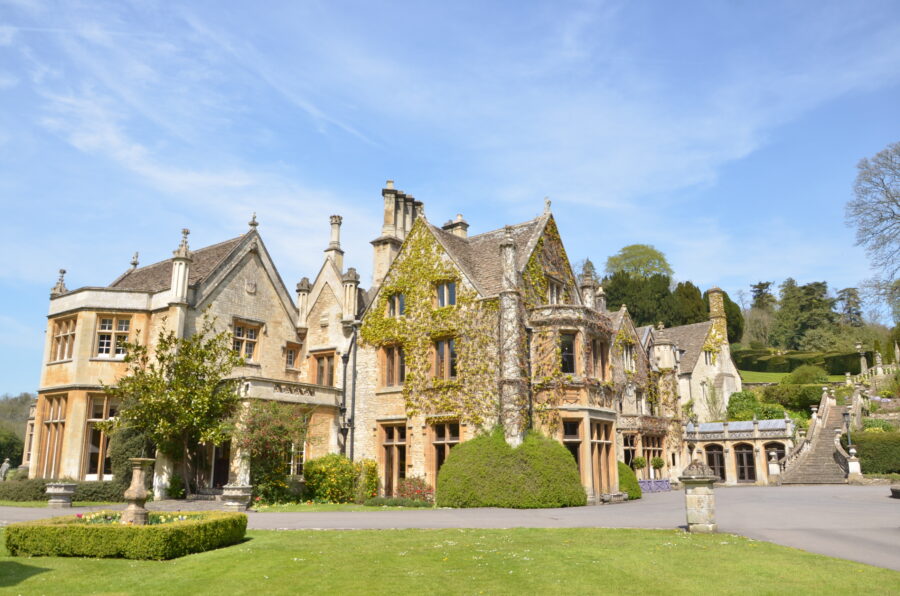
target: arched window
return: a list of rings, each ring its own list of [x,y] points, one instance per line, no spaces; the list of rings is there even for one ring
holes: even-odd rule
[[[725,480],[725,472],[724,451],[722,445],[705,445],[706,458],[707,464],[719,478],[723,481]]]
[[[754,452],[753,445],[742,443],[734,446],[735,461],[737,472],[737,478],[738,482],[756,482],[756,474]]]
[[[769,442],[764,445],[764,452],[766,456],[766,461],[769,461],[770,454],[773,449],[776,453],[776,461],[779,461],[785,457],[786,452],[784,444],[780,442]]]

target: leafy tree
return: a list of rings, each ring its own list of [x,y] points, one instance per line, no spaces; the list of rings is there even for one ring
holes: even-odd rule
[[[751,307],[752,308],[768,311],[772,311],[776,307],[777,301],[770,289],[774,282],[761,282],[751,285],[752,302]]]
[[[648,278],[655,275],[672,276],[673,272],[663,253],[659,251],[650,245],[642,244],[635,244],[624,247],[615,255],[608,257],[606,264],[606,274],[612,275],[618,272],[625,272],[639,277]]]
[[[853,189],[854,198],[846,205],[846,219],[848,224],[855,227],[857,244],[864,247],[873,264],[886,280],[894,280],[900,272],[900,142],[889,145],[871,159],[863,158],[858,164],[858,173]]]
[[[709,319],[708,306],[704,301],[700,291],[693,283],[687,281],[678,283],[670,298],[671,306],[670,320],[665,323],[670,326],[691,324],[705,321]]]
[[[622,304],[626,305],[633,320],[637,326],[655,324],[661,321],[667,324],[671,321],[670,281],[668,277],[658,274],[645,278],[639,277],[620,271],[604,279],[602,284],[607,298],[607,305],[610,310],[617,310]]]
[[[802,338],[808,330],[825,326],[834,322],[835,316],[833,310],[834,300],[828,297],[827,282],[814,282],[800,286],[791,277],[781,284],[780,293],[780,307],[776,313],[772,333],[772,339],[776,345],[789,349],[799,349]]]
[[[23,451],[23,442],[18,436],[11,432],[6,430],[0,430],[0,465],[5,458],[9,458],[11,467],[10,472],[14,471],[14,468],[20,464]]]
[[[863,325],[862,310],[862,304],[858,289],[852,288],[845,288],[837,292],[837,305],[839,305],[840,320],[841,324],[859,328]]]
[[[771,345],[771,334],[774,322],[774,313],[770,311],[758,308],[750,308],[744,316],[745,328],[741,341],[749,345],[756,345],[767,346]]]
[[[723,291],[723,298],[724,306],[727,322],[727,338],[730,344],[740,341],[743,337],[745,321],[743,313],[739,305],[730,299],[727,293]],[[707,290],[703,295],[704,309],[707,314],[709,310],[709,294]]]
[[[24,441],[25,427],[30,407],[36,401],[36,395],[23,392],[16,396],[12,396],[7,393],[0,397],[0,430],[8,430]]]
[[[108,430],[120,426],[126,426],[144,435],[165,454],[182,463],[182,479],[189,492],[192,449],[200,443],[220,444],[231,435],[231,419],[239,402],[236,379],[228,378],[234,368],[244,362],[232,348],[232,335],[227,332],[215,332],[215,320],[207,314],[203,316],[199,331],[188,338],[178,338],[172,330],[160,330],[154,351],[141,343],[125,343],[127,371],[112,387],[104,385],[104,389],[111,397],[118,398],[121,404],[118,418],[105,424]]]

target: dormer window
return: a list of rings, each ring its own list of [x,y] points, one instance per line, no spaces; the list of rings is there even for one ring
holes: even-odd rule
[[[547,290],[548,294],[547,299],[547,303],[551,305],[562,304],[564,300],[564,293],[562,284],[554,280],[548,280],[548,286]]]
[[[456,304],[456,282],[448,282],[437,284],[437,303],[438,307],[451,306]]]
[[[397,318],[405,315],[405,295],[400,292],[389,297],[388,302],[388,316],[392,318]]]

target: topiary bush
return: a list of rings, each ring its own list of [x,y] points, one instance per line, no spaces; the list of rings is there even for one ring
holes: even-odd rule
[[[322,457],[310,460],[304,464],[304,477],[306,481],[307,498],[322,502],[341,503],[348,503],[354,500],[356,483],[359,472],[353,462],[347,457],[337,454],[329,454]]]
[[[240,542],[245,536],[247,521],[246,514],[218,512],[178,513],[188,519],[155,525],[131,526],[118,523],[98,524],[88,523],[77,514],[9,525],[5,530],[6,547],[12,556],[76,556],[80,557],[167,560],[194,553],[207,551]]]
[[[864,474],[881,474],[900,473],[900,432],[870,432],[866,433],[858,432],[851,435],[860,461],[861,469]],[[847,450],[847,438],[846,433],[841,439],[842,444]]]
[[[822,367],[811,365],[802,365],[795,369],[779,381],[781,385],[794,385],[817,384],[828,383],[827,372]]]
[[[636,476],[633,470],[623,462],[618,462],[619,490],[627,494],[630,501],[642,498],[642,492]]]
[[[763,401],[765,402],[778,404],[790,410],[809,411],[810,407],[820,403],[822,395],[822,387],[819,383],[815,385],[774,385],[763,387]]]
[[[538,508],[586,505],[586,496],[574,458],[563,445],[536,432],[527,433],[522,444],[514,450],[505,441],[502,429],[499,428],[454,447],[441,469],[437,481],[436,504],[446,507],[483,507]]]

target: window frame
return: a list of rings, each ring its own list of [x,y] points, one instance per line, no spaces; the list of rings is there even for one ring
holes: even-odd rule
[[[565,287],[563,283],[556,279],[548,277],[547,280],[547,305],[558,305],[565,304]]]
[[[123,360],[126,354],[123,344],[128,341],[132,328],[131,323],[132,315],[104,314],[98,314],[95,334],[94,359]],[[103,327],[105,321],[110,321],[109,329]],[[105,341],[100,338],[109,337]],[[125,323],[124,329],[121,323]],[[101,352],[104,348],[107,352]]]
[[[452,448],[461,443],[461,425],[459,420],[443,420],[430,423],[430,435],[433,477],[436,478],[439,471],[449,454]],[[451,432],[455,426],[456,435]]]
[[[331,387],[335,387],[335,380],[336,352],[332,350],[318,352],[311,354],[310,357],[313,361],[313,369],[315,376],[315,384]]]
[[[394,422],[384,422],[379,425],[383,474],[382,483],[385,496],[394,496],[398,488],[399,481],[406,478],[406,471],[408,462],[409,432],[406,421],[398,421]]]
[[[115,400],[111,400],[107,394],[89,394],[87,415],[85,423],[85,438],[84,459],[82,467],[82,479],[88,481],[107,481],[113,479],[111,461],[107,462],[109,458],[109,437],[105,430],[95,429],[96,423],[113,419],[118,412],[119,403]],[[92,440],[94,432],[99,433],[97,456],[97,472],[90,473]],[[94,406],[97,400],[101,400],[101,415],[98,419],[95,415],[95,410]]]
[[[73,358],[77,320],[77,316],[71,316],[54,319],[53,324],[53,339],[51,343],[51,351],[48,363],[52,363],[69,361]]]
[[[457,282],[454,280],[446,280],[435,285],[436,299],[436,307],[441,308],[452,306],[456,306],[458,294],[457,291]]]
[[[295,342],[287,342],[285,346],[285,370],[295,371],[299,370],[299,366],[302,350],[302,344]]]
[[[41,439],[40,451],[41,455],[41,477],[48,478],[56,478],[60,468],[68,400],[68,394],[53,394],[45,397],[45,411],[42,423],[44,427]]]
[[[567,374],[576,375],[578,370],[577,361],[577,341],[578,333],[573,331],[560,331],[559,336],[560,362],[560,373]],[[571,352],[567,354],[566,347],[567,341],[563,338],[571,338]],[[569,368],[572,370],[567,370]]]
[[[433,357],[432,375],[434,379],[453,380],[457,378],[458,356],[454,337],[440,339],[434,340],[432,345]]]
[[[390,318],[401,318],[405,316],[405,294],[400,292],[392,294],[388,298],[388,311],[387,316]]]
[[[259,323],[251,322],[243,320],[234,320],[232,333],[233,339],[232,349],[242,358],[247,362],[256,364],[259,360],[259,345],[262,334],[263,325]],[[246,353],[249,346],[250,354]],[[253,337],[249,336],[252,332]]]
[[[287,476],[303,476],[303,469],[306,457],[306,442],[301,443],[298,450],[296,443],[291,442],[287,455],[287,465],[288,471]]]
[[[400,387],[404,384],[406,375],[405,354],[402,345],[391,345],[382,347],[383,360],[381,372],[381,387]]]

